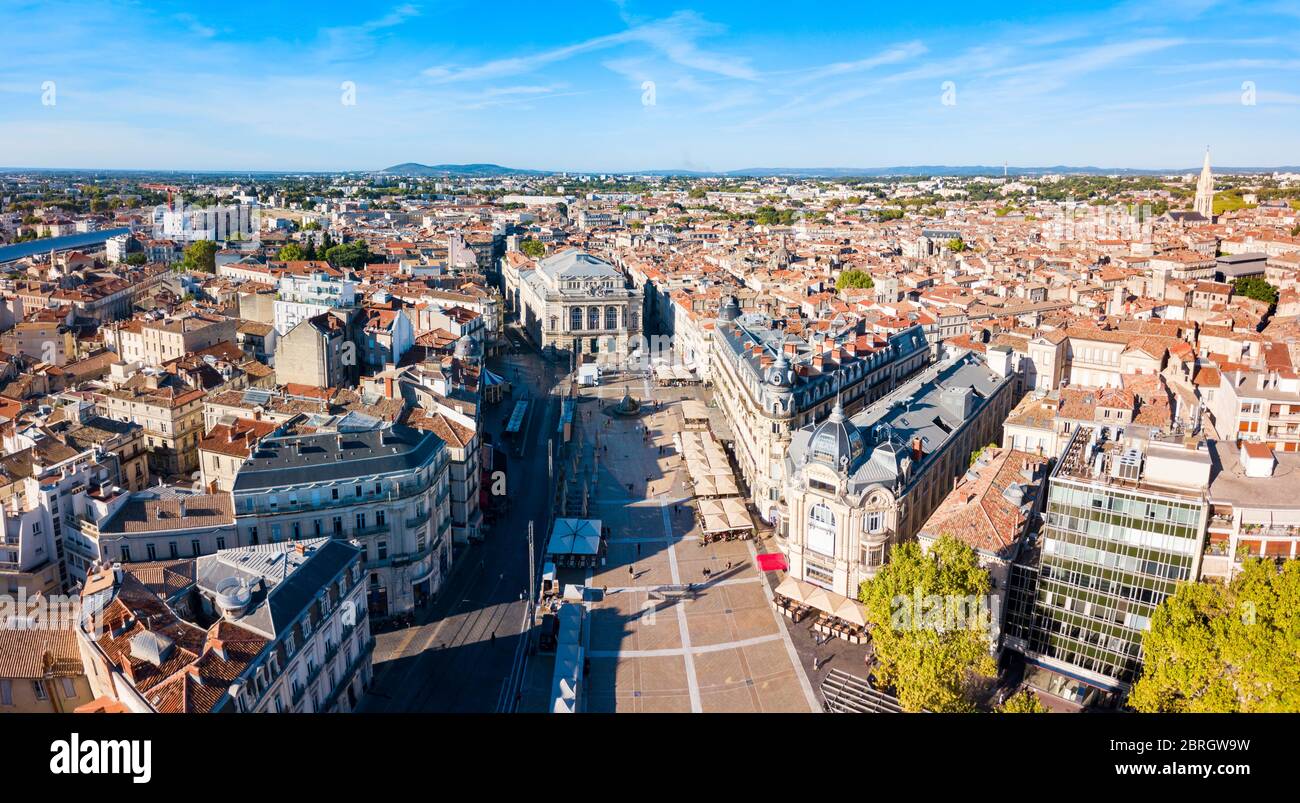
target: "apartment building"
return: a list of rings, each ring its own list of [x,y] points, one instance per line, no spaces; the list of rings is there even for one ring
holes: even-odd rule
[[[483,517],[480,505],[480,439],[476,420],[448,408],[430,411],[417,411],[409,417],[405,424],[416,429],[433,432],[446,443],[449,460],[451,531],[454,542],[460,544],[478,540],[482,537]]]
[[[52,522],[48,514],[33,497],[33,488],[12,493],[0,509],[0,517],[3,521],[3,545],[0,549],[0,592],[13,596],[23,594],[29,597],[38,594],[48,595],[58,593],[62,587],[62,571],[55,549]]]
[[[982,449],[965,474],[930,516],[917,534],[918,543],[927,552],[941,537],[950,536],[973,549],[979,563],[989,574],[991,583],[990,626],[991,647],[996,651],[1000,644],[1005,601],[1013,563],[1026,547],[1028,534],[1037,531],[1042,501],[1045,497],[1047,458],[1013,449],[993,447]]]
[[[349,384],[356,379],[361,357],[352,336],[352,312],[339,310],[323,313],[299,322],[278,339],[275,350],[276,378],[281,383],[326,388]]]
[[[271,420],[238,418],[227,414],[213,425],[198,444],[201,485],[208,492],[230,492],[240,468],[253,455],[262,439],[281,431],[281,424]]]
[[[101,487],[113,488],[120,482],[120,470],[117,458],[96,448],[78,450],[48,438],[30,448],[4,458],[6,474],[21,475],[4,486],[5,546],[0,552],[0,582],[6,590],[24,588],[29,593],[37,591],[44,593],[70,588],[86,566],[79,554],[71,549],[80,529],[79,501],[88,493],[97,493]]]
[[[173,374],[147,369],[131,376],[118,387],[100,391],[95,394],[96,403],[105,418],[142,425],[151,472],[169,477],[187,475],[199,470],[197,444],[203,433],[203,389],[190,387]]]
[[[862,581],[872,578],[887,561],[892,547],[913,538],[968,469],[972,452],[994,439],[1002,420],[1013,404],[1014,377],[992,371],[981,354],[954,349],[938,363],[850,417],[838,402],[824,421],[795,430],[784,459],[785,470],[777,544],[789,557],[790,575],[854,599]]]
[[[1300,454],[1276,451],[1264,443],[1228,440],[1212,442],[1210,449],[1214,469],[1209,489],[1208,543],[1202,566],[1202,576],[1228,581],[1240,570],[1243,561],[1250,558],[1262,558],[1279,561],[1300,558],[1300,500],[1296,493],[1295,477],[1300,475]]]
[[[776,522],[785,478],[783,459],[794,431],[826,417],[837,400],[848,414],[882,397],[930,361],[930,350],[920,326],[911,326],[888,337],[851,331],[835,336],[800,338],[774,326],[773,319],[758,313],[742,315],[734,298],[724,303],[713,335],[709,371],[721,409],[725,411],[734,439],[734,455],[751,500],[766,521]]]
[[[65,533],[65,550],[69,557],[69,579],[75,583],[84,582],[98,567],[116,563],[149,562],[197,557],[240,545],[235,525],[231,496],[227,493],[202,494],[176,490],[170,486],[158,486],[146,491],[128,492],[106,486],[80,495],[74,500],[78,526]]]
[[[239,320],[217,315],[196,313],[157,321],[132,320],[119,325],[104,328],[105,346],[116,352],[123,361],[158,368],[171,361],[223,342],[235,343]]]
[[[356,304],[356,291],[354,282],[345,278],[337,271],[324,266],[315,268],[305,275],[290,273],[283,274],[278,282],[279,294],[274,303],[274,326],[277,333],[282,337],[300,323],[330,311],[352,309]]]
[[[0,629],[0,713],[46,713],[71,714],[79,706],[89,703],[93,696],[85,671],[75,631],[70,624],[62,627],[46,627],[27,629],[8,625]]]
[[[97,695],[136,713],[328,713],[353,711],[371,682],[373,646],[364,600],[366,592],[363,550],[345,541],[324,538],[230,549],[196,559],[104,568],[88,580],[82,596],[98,613],[87,620],[78,633],[88,659],[90,684]]]
[[[452,555],[449,458],[447,446],[437,435],[402,425],[385,425],[365,430],[283,435],[263,440],[235,477],[233,493],[240,543],[253,545],[324,536],[356,540],[366,552],[370,611],[379,617],[408,612],[440,591],[450,569]]]
[[[1254,369],[1238,364],[1220,366],[1218,386],[1204,396],[1216,430],[1224,439],[1236,439],[1264,444],[1276,451],[1285,453],[1300,451],[1300,379],[1291,371]]]

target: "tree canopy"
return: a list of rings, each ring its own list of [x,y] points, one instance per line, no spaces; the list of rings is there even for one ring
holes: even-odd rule
[[[363,267],[368,261],[371,256],[365,241],[359,240],[342,244],[334,245],[320,252],[320,256],[335,268],[348,268],[357,269]]]
[[[1275,304],[1278,298],[1278,290],[1262,278],[1257,276],[1237,278],[1234,282],[1234,293],[1243,296],[1270,304]]]
[[[301,245],[297,243],[289,243],[279,249],[277,253],[277,259],[281,261],[300,261],[306,258],[305,253]]]
[[[534,259],[538,259],[545,255],[545,245],[539,240],[529,238],[523,240],[520,244],[520,250],[527,256]]]
[[[1300,560],[1287,560],[1279,570],[1271,560],[1250,559],[1230,584],[1184,583],[1154,611],[1149,632],[1144,637],[1144,669],[1130,692],[1128,703],[1140,712],[1239,713],[1300,711]]]
[[[208,240],[201,240],[190,244],[184,250],[180,266],[182,270],[191,271],[199,271],[211,273],[215,273],[215,257],[218,247],[215,242]]]
[[[926,555],[916,542],[905,543],[893,549],[889,563],[871,580],[862,583],[858,597],[865,604],[879,666],[876,673],[882,684],[893,687],[902,706],[908,711],[963,712],[975,710],[971,695],[972,682],[981,676],[992,676],[996,668],[990,652],[988,596],[991,585],[987,572],[981,568],[972,548],[947,534],[938,539]]]
[[[842,290],[848,288],[860,288],[865,289],[873,287],[874,283],[870,275],[861,270],[855,269],[849,269],[841,273],[836,282],[836,290]]]
[[[1048,713],[1048,709],[1044,706],[1036,694],[1028,689],[1023,689],[1007,699],[998,709],[1000,713]]]

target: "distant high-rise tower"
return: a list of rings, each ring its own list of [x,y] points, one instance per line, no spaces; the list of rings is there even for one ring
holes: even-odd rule
[[[1214,181],[1211,170],[1209,149],[1207,147],[1202,170],[1198,180],[1194,204],[1194,210],[1209,220],[1213,217]]]

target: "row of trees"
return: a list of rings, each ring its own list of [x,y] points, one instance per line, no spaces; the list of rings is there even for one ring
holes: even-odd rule
[[[275,258],[282,261],[322,260],[337,268],[361,269],[372,260],[372,255],[365,241],[357,240],[345,243],[334,243],[327,232],[319,249],[311,241],[305,245],[294,242],[289,243],[279,249]],[[185,248],[177,270],[215,273],[215,256],[219,246],[213,241],[203,240],[192,243]]]
[[[1183,584],[1156,609],[1144,641],[1144,666],[1127,699],[1136,711],[1155,713],[1239,713],[1300,711],[1300,560],[1287,560],[1280,568],[1272,560],[1252,559],[1230,583],[1196,582]],[[890,561],[875,578],[862,584],[858,598],[864,603],[877,659],[876,680],[893,689],[903,707],[908,711],[965,712],[976,710],[976,692],[994,673],[987,617],[971,616],[956,620],[931,610],[923,616],[914,603],[924,600],[985,599],[991,583],[970,546],[945,535],[925,554],[914,541],[894,549]],[[1045,710],[1035,694],[1025,690],[1006,700],[998,710],[1007,713],[1037,713]]]
[[[1229,583],[1185,583],[1156,609],[1144,641],[1144,668],[1129,694],[1128,703],[1139,712],[1239,713],[1300,711],[1300,560],[1285,561],[1280,570],[1272,560],[1254,559],[1245,563],[1241,572]]]

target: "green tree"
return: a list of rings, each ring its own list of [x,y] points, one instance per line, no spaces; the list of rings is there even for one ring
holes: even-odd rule
[[[967,250],[967,244],[960,238],[953,238],[947,241],[946,246],[950,252],[962,252]]]
[[[306,259],[305,250],[297,243],[289,243],[280,248],[277,254],[278,261],[300,261]]]
[[[1300,560],[1287,560],[1280,569],[1271,561],[1253,559],[1245,562],[1241,573],[1228,585],[1198,582],[1180,584],[1175,593],[1157,607],[1144,640],[1144,669],[1130,692],[1128,703],[1139,712],[1238,713],[1271,712],[1300,712]]]
[[[1278,290],[1262,278],[1257,276],[1237,278],[1234,282],[1234,294],[1265,302],[1271,305],[1276,303],[1278,296]]]
[[[1044,706],[1036,694],[1028,689],[1023,689],[1007,699],[998,710],[1002,713],[1048,713],[1048,709]]]
[[[841,273],[836,282],[836,290],[842,290],[848,288],[855,288],[868,289],[873,287],[874,283],[870,275],[864,271],[856,269],[849,269]]]
[[[142,252],[135,252],[127,255],[124,261],[127,265],[134,266],[140,266],[146,264],[147,260],[147,256]]]
[[[539,240],[529,238],[522,241],[520,245],[520,250],[527,256],[534,259],[539,259],[545,255],[545,245]]]
[[[215,242],[208,240],[201,240],[188,245],[184,250],[180,266],[185,271],[199,271],[211,273],[215,273],[215,257],[218,247]]]
[[[368,261],[371,255],[365,241],[355,240],[350,242],[333,246],[320,252],[320,256],[335,268],[348,268],[357,269],[363,267]]]
[[[964,712],[975,710],[970,691],[975,678],[992,676],[996,669],[990,650],[987,598],[991,585],[987,572],[981,568],[971,547],[945,534],[924,554],[917,542],[907,542],[892,550],[890,561],[874,578],[863,583],[858,596],[865,605],[879,667],[876,675],[883,684],[894,688],[903,707],[909,711]]]

